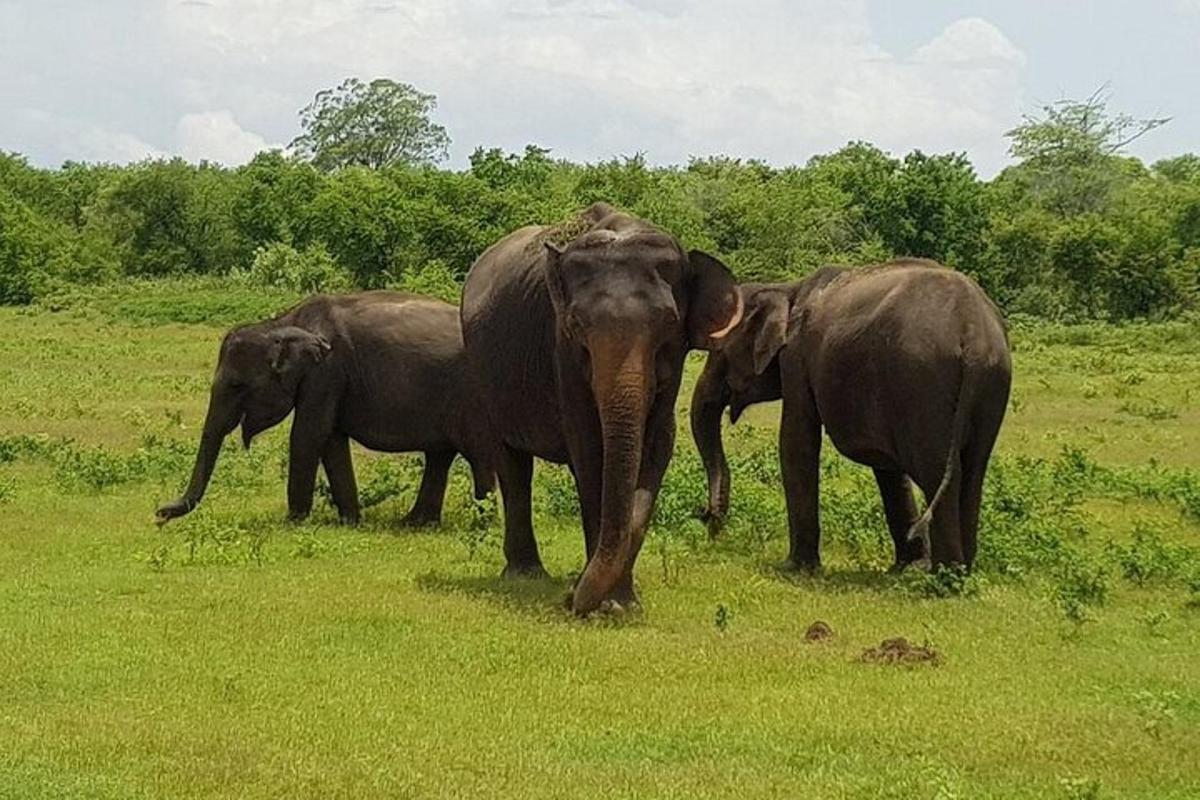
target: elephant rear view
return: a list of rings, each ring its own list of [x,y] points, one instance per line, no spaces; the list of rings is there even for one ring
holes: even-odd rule
[[[449,469],[456,452],[464,455],[473,469],[476,496],[481,498],[494,482],[487,458],[486,431],[465,363],[458,309],[441,301],[412,294],[382,291],[312,297],[274,319],[232,329],[222,342],[203,431],[190,483],[181,497],[157,510],[161,522],[189,513],[203,497],[225,437],[240,425],[246,448],[256,434],[278,424],[295,410],[289,443],[288,504],[290,519],[303,519],[311,509],[318,463],[324,466],[338,513],[343,522],[357,523],[360,511],[349,446],[351,438],[369,449],[387,452],[423,451],[425,470],[417,500],[407,519],[413,524],[435,523],[440,517]]]
[[[841,454],[873,468],[895,546],[897,567],[927,555],[934,565],[971,565],[975,559],[984,474],[1006,410],[1011,384],[1011,361],[1004,324],[996,307],[971,279],[931,261],[905,260],[864,269],[826,267],[795,283],[744,286],[745,318],[720,352],[711,355],[694,393],[691,426],[709,475],[709,516],[718,521],[728,508],[729,476],[720,438],[720,416],[730,406],[734,420],[749,404],[783,397],[780,456],[788,509],[791,563],[808,569],[819,565],[818,481],[822,427]],[[928,501],[925,513],[918,515],[909,482],[915,482]]]

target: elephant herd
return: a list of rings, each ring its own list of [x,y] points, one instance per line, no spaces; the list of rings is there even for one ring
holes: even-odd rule
[[[157,510],[161,522],[188,513],[203,497],[224,438],[240,425],[244,443],[292,413],[287,490],[289,518],[300,519],[310,513],[318,465],[323,465],[340,519],[357,523],[360,509],[348,441],[384,452],[423,451],[424,477],[407,522],[438,522],[451,461],[460,453],[470,465],[478,499],[499,483],[504,513],[505,577],[545,575],[532,525],[531,486],[534,457],[569,466],[578,492],[587,566],[573,588],[571,607],[578,615],[635,604],[633,570],[675,442],[675,403],[688,350],[710,351],[692,402],[691,427],[709,478],[708,517],[716,524],[729,509],[729,472],[721,443],[721,417],[727,407],[734,421],[750,404],[783,399],[779,447],[793,566],[819,567],[818,479],[822,429],[842,454],[874,469],[899,567],[927,557],[933,565],[971,565],[975,556],[983,475],[1007,405],[1012,368],[1004,325],[995,306],[971,279],[928,260],[904,260],[862,269],[827,267],[791,284],[738,284],[720,260],[697,250],[686,252],[671,233],[598,202],[569,225],[523,227],[493,245],[472,265],[463,287],[461,308],[418,295],[381,291],[310,298],[275,319],[233,329],[223,340],[192,478],[182,496]],[[911,490],[914,482],[929,502],[919,515]]]

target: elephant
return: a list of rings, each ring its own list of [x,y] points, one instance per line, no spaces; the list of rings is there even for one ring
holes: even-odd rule
[[[523,227],[493,245],[475,261],[465,280],[461,311],[465,346],[472,371],[488,396],[496,450],[493,457],[504,507],[506,576],[545,575],[532,527],[530,489],[533,457],[570,466],[579,496],[587,561],[568,601],[575,614],[586,615],[600,608],[625,608],[637,603],[632,573],[674,445],[674,409],[686,354],[690,348],[710,349],[736,325],[742,313],[740,292],[729,270],[715,258],[695,250],[687,253],[673,236],[645,221],[598,202],[584,211],[572,225]]]
[[[1006,328],[998,309],[972,279],[930,260],[905,259],[865,268],[822,267],[808,277],[791,283],[743,285],[745,317],[717,351],[710,354],[694,390],[689,420],[708,478],[709,501],[704,513],[716,531],[729,506],[730,476],[721,438],[721,415],[728,406],[733,423],[751,404],[783,399],[779,449],[790,536],[789,565],[807,570],[820,567],[818,493],[823,428],[840,454],[873,469],[895,550],[895,570],[927,557],[933,567],[959,565],[969,568],[975,559],[982,489],[986,468],[1006,410],[1013,375]],[[928,501],[924,512],[918,515],[912,491],[914,481]]]
[[[388,452],[423,451],[424,472],[416,500],[404,523],[417,525],[439,522],[450,468],[456,453],[462,453],[472,468],[475,497],[482,498],[495,484],[488,458],[488,434],[466,366],[457,307],[420,295],[386,291],[372,291],[350,294],[313,296],[272,320],[236,327],[222,341],[200,443],[190,481],[182,497],[157,509],[160,523],[189,513],[203,498],[224,438],[240,424],[245,448],[257,434],[276,425],[295,410],[290,436],[287,490],[288,518],[297,522],[311,512],[318,461],[324,466],[340,521],[350,525],[359,522],[360,508],[349,445],[351,439],[372,450]]]

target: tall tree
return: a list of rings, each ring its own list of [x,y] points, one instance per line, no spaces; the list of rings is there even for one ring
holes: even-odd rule
[[[424,93],[408,84],[385,79],[376,79],[367,84],[356,78],[348,78],[336,88],[320,91],[311,103],[299,112],[303,133],[291,142],[290,147],[296,154],[311,161],[318,169],[329,171],[348,166],[362,166],[377,169],[396,164],[425,165],[436,163],[447,158],[450,139],[445,128],[429,119],[437,103],[435,95]]]
[[[1170,118],[1137,119],[1127,114],[1108,112],[1108,87],[1103,87],[1084,100],[1065,99],[1043,107],[1041,116],[1025,116],[1022,124],[1005,133],[1010,140],[1010,154],[1022,161],[1016,171],[1029,192],[1047,209],[1064,216],[1100,212],[1105,209],[1113,191],[1131,171],[1141,167],[1140,162],[1132,165],[1122,156],[1126,147],[1147,133],[1169,122]]]

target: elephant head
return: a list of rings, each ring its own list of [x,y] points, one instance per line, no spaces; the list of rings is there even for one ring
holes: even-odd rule
[[[726,407],[730,408],[731,421],[736,422],[745,408],[756,403],[774,401],[783,397],[778,354],[807,318],[807,312],[832,283],[848,271],[845,267],[823,266],[801,280],[775,284],[744,284],[740,288],[744,303],[744,314],[738,326],[727,335],[719,350],[711,355],[695,387],[691,408],[692,433],[706,470],[709,488],[709,506],[701,513],[714,535],[717,531],[729,507],[730,476],[721,438],[721,415]]]
[[[280,423],[294,408],[297,394],[307,372],[325,359],[332,347],[324,337],[299,327],[270,322],[236,328],[227,334],[222,343],[199,448],[188,487],[180,498],[159,508],[157,514],[161,523],[186,514],[198,504],[205,492],[224,438],[241,424],[243,445],[248,448],[255,435]]]
[[[731,420],[735,423],[746,407],[756,402],[778,399],[781,395],[779,371],[775,358],[785,341],[789,319],[790,299],[785,287],[747,285],[741,287],[744,303],[744,315],[738,326],[728,334],[719,351],[711,354],[696,385],[691,404],[690,419],[693,436],[706,471],[708,483],[708,506],[700,513],[712,535],[716,535],[729,508],[730,474],[721,436],[721,417],[725,407],[730,407]]]
[[[712,349],[736,326],[742,314],[742,300],[730,272],[719,260],[698,251],[685,253],[674,238],[644,223],[626,228],[599,228],[579,236],[563,248],[547,243],[543,272],[554,309],[557,333],[556,356],[560,384],[574,383],[593,400],[602,456],[599,537],[572,598],[573,610],[583,615],[595,609],[617,584],[640,545],[653,503],[639,485],[646,431],[656,399],[661,392],[673,406],[687,348]]]

